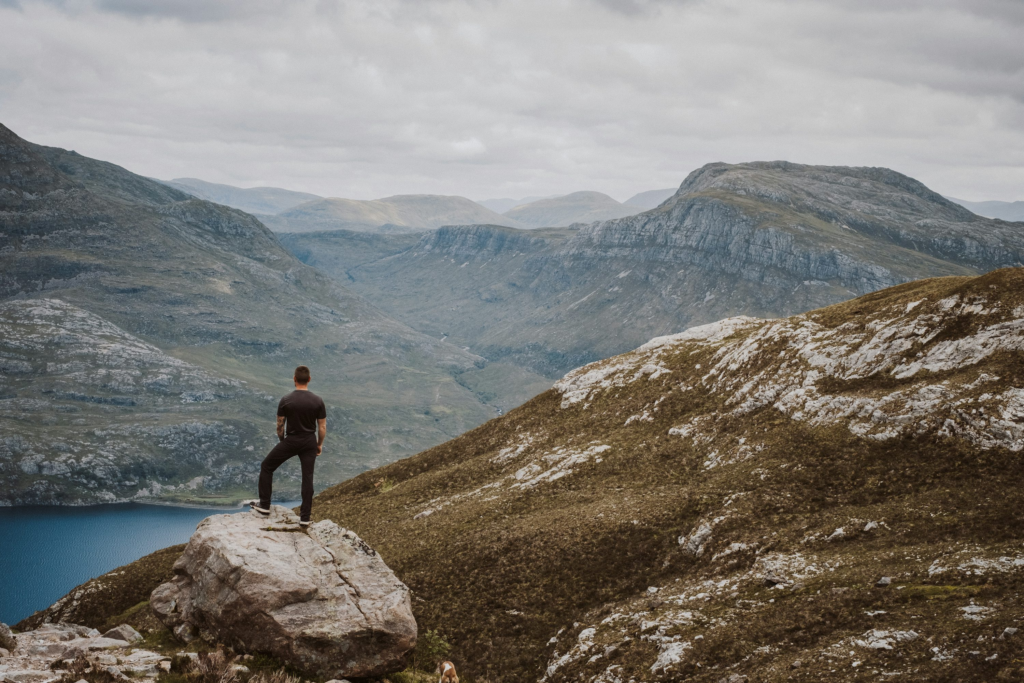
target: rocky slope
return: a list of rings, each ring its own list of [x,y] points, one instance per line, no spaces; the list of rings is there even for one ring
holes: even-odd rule
[[[201,199],[231,207],[253,214],[275,215],[303,203],[323,199],[317,195],[272,187],[241,188],[223,184],[213,183],[194,178],[177,178],[173,180],[160,180],[159,182]]]
[[[505,226],[520,226],[516,220],[505,217],[463,197],[434,195],[400,195],[376,200],[358,200],[330,198],[305,203],[273,216],[260,217],[274,232],[299,232],[343,230],[389,234],[419,232],[447,225],[486,224]]]
[[[442,229],[422,236],[418,242],[356,242],[344,234],[285,235],[281,241],[301,259],[338,279],[411,327],[451,341],[493,361],[507,362],[553,378],[580,364],[634,348],[650,338],[733,315],[775,316],[795,314],[920,277],[980,273],[1024,259],[1024,233],[1017,225],[981,218],[938,196],[913,179],[885,169],[811,167],[779,162],[736,165],[712,164],[692,173],[674,196],[655,209],[630,217],[572,229],[524,232],[480,226]]]
[[[635,351],[572,371],[551,390],[516,410],[443,445],[336,486],[318,495],[313,514],[352,529],[373,545],[411,591],[420,629],[438,629],[452,641],[460,672],[495,681],[529,680],[607,683],[674,680],[717,681],[1012,681],[1024,676],[1022,651],[1024,556],[1024,269],[1004,269],[979,277],[948,277],[904,284],[830,307],[783,319],[731,318],[651,341]]]
[[[591,191],[581,191],[558,197],[540,200],[515,207],[507,211],[504,215],[517,221],[519,225],[532,228],[551,227],[564,227],[579,223],[590,223],[628,216],[640,212],[640,208],[622,204],[605,194]]]
[[[321,486],[459,434],[497,412],[467,385],[490,370],[480,357],[407,328],[286,252],[268,230],[248,214],[197,199],[114,166],[62,150],[31,145],[0,126],[0,364],[0,424],[0,503],[81,503],[156,496],[226,502],[251,495],[253,468],[273,440],[273,399],[291,389],[290,372],[300,361],[314,368],[314,386],[328,401],[333,443],[318,467]],[[282,494],[294,485],[294,467],[282,471]]]

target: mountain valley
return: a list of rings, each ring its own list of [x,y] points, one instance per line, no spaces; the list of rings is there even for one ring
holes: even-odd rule
[[[3,440],[0,444],[0,499],[4,504],[93,502],[151,498],[225,504],[251,495],[253,472],[274,438],[274,400],[291,389],[290,372],[300,362],[314,367],[314,387],[331,405],[332,442],[318,469],[321,487],[452,437],[496,414],[506,403],[488,404],[483,395],[494,396],[493,387],[533,381],[520,370],[488,363],[479,356],[409,329],[283,250],[273,234],[249,214],[200,200],[110,164],[62,150],[33,145],[0,127],[0,349]],[[294,494],[297,472],[284,468],[279,488],[282,495]]]
[[[791,315],[922,277],[977,274],[1024,261],[1024,230],[1021,225],[982,218],[939,196],[911,178],[886,169],[805,166],[777,161],[734,165],[711,164],[691,173],[674,195],[654,209],[633,216],[567,228],[522,230],[493,226],[449,226],[417,236],[364,236],[344,231],[283,235],[280,241],[302,261],[325,272],[409,326],[436,338],[444,338],[492,361],[512,364],[553,379],[576,366],[632,349],[653,337],[739,314],[767,317]]]

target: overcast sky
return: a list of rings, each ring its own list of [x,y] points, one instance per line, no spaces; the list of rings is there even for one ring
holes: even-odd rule
[[[723,0],[352,0],[0,0],[0,121],[30,141],[69,148],[159,178],[190,176],[243,186],[270,185],[327,195],[366,199],[406,193],[458,194],[476,199],[599,190],[621,200],[643,190],[678,186],[688,172],[708,162],[778,159],[817,164],[886,166],[919,178],[938,192],[966,199],[1024,199],[1024,3],[1020,0]]]

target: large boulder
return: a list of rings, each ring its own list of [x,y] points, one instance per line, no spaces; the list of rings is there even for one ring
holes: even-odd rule
[[[325,520],[302,529],[295,514],[280,506],[273,506],[269,519],[254,512],[209,517],[198,526],[181,558],[174,565],[175,578],[153,590],[150,605],[160,620],[185,642],[199,635],[208,640],[227,644],[243,652],[266,652],[306,672],[327,678],[380,676],[402,668],[404,655],[415,646],[417,630],[408,589],[391,571],[377,553],[353,533]]]

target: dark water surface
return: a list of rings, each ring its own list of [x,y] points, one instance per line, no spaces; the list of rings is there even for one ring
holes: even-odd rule
[[[211,515],[239,512],[243,508],[194,508],[130,503],[76,507],[46,506],[0,507],[0,622],[13,624],[41,609],[46,608],[77,585],[164,547],[186,542],[201,520]],[[291,508],[295,503],[282,503]]]

